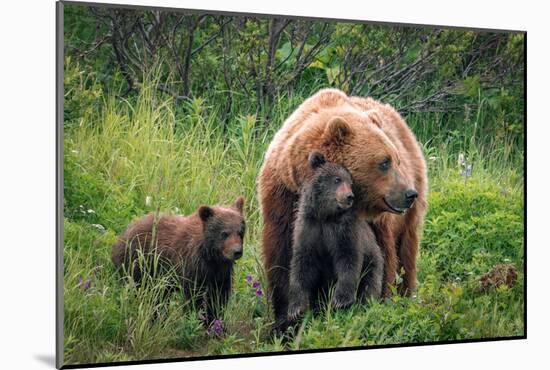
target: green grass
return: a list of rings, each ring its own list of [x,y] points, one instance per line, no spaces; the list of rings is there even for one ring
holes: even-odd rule
[[[256,180],[265,150],[279,126],[305,96],[288,96],[277,100],[271,127],[265,128],[252,117],[236,115],[224,129],[217,119],[215,104],[198,98],[183,108],[154,94],[154,84],[143,87],[141,94],[130,101],[99,97],[94,106],[66,122],[64,150],[65,203],[64,288],[65,362],[71,364],[204,355],[283,351],[282,339],[269,336],[272,313],[265,297],[258,297],[245,278],[248,273],[266,287],[260,249],[261,216],[256,195]],[[522,153],[506,141],[489,141],[468,126],[455,135],[446,135],[437,128],[448,124],[435,116],[412,116],[409,122],[417,134],[428,159],[430,184],[429,205],[418,263],[419,288],[414,297],[406,298],[395,295],[390,299],[354,306],[350,310],[335,312],[329,308],[316,316],[308,314],[295,338],[288,346],[292,349],[326,348],[495,337],[517,336],[524,333],[524,298],[523,253],[524,213]],[[159,298],[165,281],[152,281],[139,287],[115,273],[110,258],[111,245],[129,222],[158,207],[165,212],[190,214],[202,204],[231,203],[239,194],[246,197],[247,230],[244,256],[237,264],[234,277],[234,290],[223,318],[226,331],[221,337],[210,335],[200,324],[197,313],[179,293],[165,301]],[[510,289],[502,287],[483,293],[477,289],[477,278],[498,263],[513,263],[520,270],[517,284]],[[462,151],[474,165],[471,178],[462,177],[456,160]],[[481,110],[477,118],[480,123],[484,118]]]

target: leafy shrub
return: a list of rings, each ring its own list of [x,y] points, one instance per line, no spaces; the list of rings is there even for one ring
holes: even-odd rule
[[[422,259],[431,260],[433,269],[441,274],[442,278],[448,280],[467,279],[487,271],[493,266],[504,261],[512,261],[522,268],[524,226],[522,193],[511,193],[501,186],[481,178],[474,178],[467,181],[457,176],[444,183],[444,187],[430,191],[429,208],[422,243]]]

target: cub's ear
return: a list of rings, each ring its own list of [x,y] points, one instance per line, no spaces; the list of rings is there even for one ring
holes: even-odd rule
[[[202,205],[204,206],[200,206],[198,210],[198,213],[202,221],[206,222],[208,219],[214,215],[214,211],[211,207]]]
[[[381,117],[377,110],[373,109],[369,109],[371,110],[367,110],[366,113],[373,123],[379,127],[381,127],[382,121]]]
[[[243,212],[244,202],[245,201],[244,197],[240,196],[235,200],[234,207],[241,213]]]
[[[353,131],[351,127],[347,121],[343,117],[336,116],[331,119],[328,124],[326,128],[324,133],[324,137],[327,143],[344,144],[348,138],[349,138],[353,135]]]
[[[313,151],[309,156],[309,160],[310,166],[314,169],[315,169],[321,166],[325,163],[326,163],[325,157],[320,153],[316,151]]]

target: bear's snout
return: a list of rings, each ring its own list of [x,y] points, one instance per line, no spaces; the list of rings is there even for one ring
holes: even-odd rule
[[[351,192],[341,194],[336,200],[338,205],[340,209],[346,210],[352,207],[355,197],[353,193]]]
[[[346,201],[348,206],[352,206],[353,204],[354,198],[355,198],[353,193],[349,192],[351,193],[348,193],[345,197],[345,201]]]
[[[226,259],[234,261],[242,257],[243,253],[243,247],[242,242],[239,241],[239,242],[227,244],[224,248],[223,253]]]
[[[406,210],[412,208],[415,201],[418,196],[418,192],[413,188],[409,188],[401,192],[390,193],[388,196],[384,197],[384,202],[391,212],[401,214],[405,213]]]
[[[233,259],[236,260],[242,257],[243,251],[242,245],[239,246],[233,249]]]
[[[412,189],[407,189],[404,194],[405,198],[405,203],[407,204],[406,208],[410,208],[418,196],[418,192],[414,189],[410,188]]]
[[[346,183],[345,183],[340,186],[339,187],[336,192],[336,199],[340,208],[345,209],[346,209],[350,208],[353,204],[355,197],[350,185]]]

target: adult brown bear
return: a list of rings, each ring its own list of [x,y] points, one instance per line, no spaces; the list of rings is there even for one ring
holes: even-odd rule
[[[293,216],[300,186],[311,170],[308,164],[308,155],[316,149],[330,161],[335,162],[347,168],[353,177],[356,200],[361,211],[360,216],[373,223],[377,238],[385,253],[384,274],[384,296],[389,294],[399,267],[404,269],[403,284],[399,287],[402,294],[409,294],[416,286],[416,260],[422,223],[427,205],[427,169],[421,150],[414,135],[400,116],[392,107],[369,98],[351,97],[336,89],[323,89],[305,101],[286,121],[274,137],[265,155],[259,178],[259,194],[264,222],[262,246],[269,284],[269,290],[276,319],[276,327],[285,323],[288,305],[289,267],[292,252]]]

